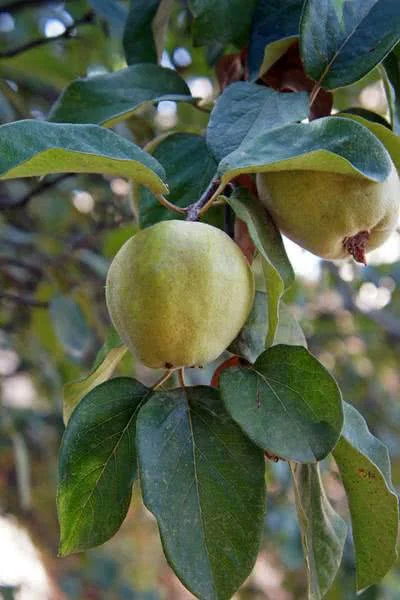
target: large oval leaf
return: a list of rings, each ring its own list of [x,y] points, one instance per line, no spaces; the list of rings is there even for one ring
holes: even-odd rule
[[[340,391],[334,379],[322,365],[304,347],[279,345],[267,350],[259,356],[254,365],[247,367],[231,367],[223,372],[220,379],[221,394],[226,407],[233,418],[255,443],[269,452],[283,458],[303,463],[311,463],[321,460],[333,449],[339,438],[343,423],[343,411]]]
[[[321,478],[318,464],[294,466],[293,474],[296,504],[301,531],[308,580],[309,600],[322,600],[330,588],[338,572],[340,565],[347,533],[347,526],[344,520],[335,512],[326,495]]]
[[[400,38],[400,13],[398,0],[305,0],[300,27],[300,38],[303,61],[307,74],[321,86],[327,89],[333,89],[354,83],[360,79],[379,64]]]
[[[379,581],[393,565],[397,557],[396,548],[399,515],[398,498],[391,481],[390,464],[387,448],[369,432],[366,422],[354,407],[346,403],[344,405],[345,422],[342,436],[333,453],[340,472],[347,495],[350,509],[356,557],[357,579],[357,588],[361,590]]]
[[[381,142],[365,127],[355,122],[349,127],[349,120],[341,117],[328,117],[319,119],[308,124],[290,124],[278,129],[260,133],[252,138],[246,138],[237,150],[228,155],[220,162],[218,171],[224,183],[243,173],[298,169],[303,170],[327,171],[366,177],[374,181],[384,181],[389,174],[391,166],[388,154]]]
[[[246,138],[252,139],[258,133],[278,128],[288,123],[300,121],[308,116],[308,97],[306,93],[289,94],[285,93],[280,93],[270,88],[246,82],[237,82],[229,86],[221,96],[211,114],[207,131],[207,142],[217,161],[237,149]]]
[[[167,392],[157,392],[140,412],[137,431],[137,439],[141,479],[145,503],[157,518],[164,548],[168,561],[184,584],[199,598],[205,600],[226,600],[230,598],[250,572],[257,556],[261,536],[265,502],[264,479],[264,460],[262,451],[252,444],[225,411],[217,391],[206,387],[193,387]]]
[[[0,179],[37,176],[63,172],[80,173],[99,173],[126,176],[150,188],[155,193],[162,193],[168,190],[163,181],[165,174],[160,164],[151,156],[134,144],[110,131],[95,125],[58,124],[32,120],[24,120],[0,126]]]
[[[115,534],[126,515],[130,502],[132,485],[137,471],[135,443],[136,420],[139,409],[152,392],[135,380],[128,378],[115,378],[96,387],[81,401],[72,414],[62,440],[59,462],[59,473],[60,479],[57,502],[60,527],[60,554],[64,555],[83,550],[103,543]]]
[[[75,80],[66,88],[53,107],[49,115],[49,120],[53,122],[74,123],[89,123],[105,125],[111,127],[121,120],[129,118],[133,112],[146,103],[164,100],[171,100],[175,101],[184,100],[188,101],[193,100],[189,88],[183,79],[173,70],[150,64],[138,64],[116,72],[109,74]]]

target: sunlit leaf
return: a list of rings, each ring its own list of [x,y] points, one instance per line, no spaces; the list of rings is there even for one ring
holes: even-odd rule
[[[101,173],[111,175],[121,175],[131,178],[158,193],[168,190],[163,182],[164,172],[160,164],[151,156],[129,141],[101,127],[90,125],[59,124],[33,120],[24,120],[0,126],[0,179],[10,179],[20,177],[31,177],[63,172],[84,173]]]
[[[390,172],[390,163],[388,155],[381,143],[365,126],[355,122],[349,127],[349,120],[339,117],[329,117],[319,119],[307,124],[290,124],[281,128],[257,134],[252,138],[246,138],[237,150],[228,155],[220,162],[218,171],[224,183],[241,174],[283,170],[304,170],[327,171],[366,177],[374,181],[384,181]]]
[[[333,453],[339,469],[347,495],[350,509],[356,558],[357,576],[357,588],[361,590],[379,581],[393,565],[397,558],[396,547],[399,515],[398,498],[391,481],[390,463],[387,448],[369,432],[366,422],[354,407],[345,402],[344,407],[345,419],[343,433]]]
[[[135,441],[136,422],[138,411],[148,397],[151,391],[135,380],[128,378],[116,378],[104,383],[90,391],[80,403],[72,414],[62,441],[59,462],[59,474],[60,480],[57,501],[60,530],[60,554],[65,555],[83,550],[104,543],[117,532],[126,515],[130,502],[132,486],[137,471]]]

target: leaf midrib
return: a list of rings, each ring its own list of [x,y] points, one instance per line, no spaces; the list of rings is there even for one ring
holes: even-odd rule
[[[215,586],[215,582],[213,570],[209,554],[209,549],[207,543],[206,529],[200,499],[200,487],[197,469],[196,450],[196,446],[192,419],[190,402],[186,388],[183,388],[185,398],[187,405],[188,424],[190,429],[192,444],[193,467],[194,475],[194,480],[196,488],[196,495],[200,519],[203,538],[203,542],[206,553],[207,562],[209,567],[210,574],[212,575],[212,587],[215,599],[218,595]]]
[[[125,435],[132,422],[132,421],[146,400],[152,393],[152,390],[149,390],[138,404],[128,421],[126,425],[123,429],[119,438],[103,465],[100,473],[91,491],[86,500],[81,508],[80,513],[72,528],[70,532],[69,538],[71,538],[76,530],[76,529],[82,518],[85,509],[87,505],[91,500],[98,486],[99,482],[103,476],[106,469],[111,459],[115,454],[121,441]]]
[[[341,45],[334,54],[331,59],[328,63],[319,79],[316,83],[317,87],[321,87],[323,81],[343,49],[347,44],[352,37],[363,22],[370,14],[372,10],[378,2],[375,2],[364,16],[355,26],[344,40]]]

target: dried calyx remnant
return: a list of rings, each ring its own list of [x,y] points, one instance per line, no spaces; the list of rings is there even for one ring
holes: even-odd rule
[[[343,245],[347,252],[352,255],[355,261],[361,263],[365,265],[367,264],[366,257],[366,251],[370,237],[370,231],[361,231],[354,236],[343,239]]]

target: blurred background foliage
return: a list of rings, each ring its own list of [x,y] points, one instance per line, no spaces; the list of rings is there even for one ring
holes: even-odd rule
[[[136,487],[128,518],[115,538],[96,550],[57,560],[58,529],[55,508],[57,453],[63,430],[62,413],[63,384],[86,376],[110,329],[104,302],[104,283],[109,262],[123,242],[137,230],[137,204],[128,180],[95,175],[60,175],[41,180],[17,180],[0,183],[0,559],[0,597],[24,599],[153,600],[160,598],[178,600],[191,597],[174,577],[163,557],[155,521],[142,504]],[[374,434],[388,445],[392,459],[394,484],[400,484],[400,378],[399,367],[400,323],[400,237],[397,231],[383,247],[371,255],[369,266],[326,264],[288,242],[287,248],[298,276],[286,299],[305,331],[311,351],[331,370],[340,383],[345,398],[361,410]],[[0,1],[0,123],[26,118],[44,119],[65,85],[75,78],[117,70],[125,65],[121,39],[128,7],[126,3],[106,0],[56,2],[31,0]],[[242,599],[300,600],[305,597],[304,565],[287,464],[271,463],[268,472],[268,505],[263,546],[253,574],[237,596]],[[219,91],[214,72],[215,60],[233,50],[215,44],[205,48],[191,47],[191,19],[185,1],[175,1],[161,64],[176,69],[186,80],[192,92],[210,104]],[[172,132],[203,133],[209,116],[190,105],[163,101],[156,107],[145,106],[114,129],[121,135],[143,146],[155,137]],[[381,72],[377,69],[364,80],[335,94],[334,111],[356,105],[388,117]],[[354,599],[354,559],[348,544],[341,573],[327,600]],[[400,570],[394,568],[381,584],[362,594],[363,600],[394,600],[400,598]],[[329,497],[339,512],[346,515],[345,499],[333,464],[324,464],[324,478]],[[136,365],[127,354],[117,370],[119,374],[133,375],[149,384],[159,376]],[[212,368],[189,374],[193,381],[209,381]],[[195,154],[182,159],[196,162]]]

